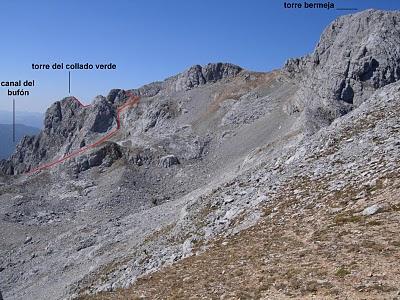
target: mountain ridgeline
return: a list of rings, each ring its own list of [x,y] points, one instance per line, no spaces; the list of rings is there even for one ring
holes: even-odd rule
[[[291,80],[299,87],[284,106],[285,112],[289,114],[300,113],[297,123],[304,131],[313,133],[321,127],[329,124],[336,118],[358,106],[377,89],[400,79],[400,48],[392,46],[400,44],[398,13],[368,10],[358,14],[341,17],[327,27],[313,53],[302,58],[288,60],[279,76],[284,80]],[[83,109],[68,97],[54,104],[47,110],[45,118],[45,127],[37,136],[24,138],[11,158],[0,163],[0,171],[6,174],[20,174],[26,172],[40,164],[73,151],[111,129],[116,124],[116,108],[127,100],[127,91],[115,89],[111,91],[107,97],[100,96],[96,97],[93,108]],[[170,95],[196,88],[223,80],[231,79],[242,74],[249,76],[253,73],[231,64],[217,63],[204,66],[195,65],[184,72],[160,82],[156,82],[128,92],[147,98],[163,95]]]
[[[129,95],[133,94],[142,97],[153,97],[160,94],[183,91],[226,78],[233,78],[242,70],[240,67],[230,64],[217,63],[208,65],[203,67],[196,65],[179,75],[169,78],[162,82],[155,82],[135,90],[124,91],[119,89],[111,90],[107,97],[97,96],[94,101],[93,106],[89,108],[84,108],[72,97],[68,97],[53,104],[45,113],[44,128],[37,136],[26,136],[17,147],[16,151],[9,160],[0,162],[0,171],[6,174],[22,174],[43,163],[57,156],[62,156],[76,150],[110,130],[116,123],[116,112],[118,107],[125,103]]]
[[[301,58],[289,59],[281,69],[268,72],[253,72],[229,63],[213,63],[203,66],[195,65],[178,75],[131,90],[113,89],[105,96],[96,96],[91,106],[83,107],[70,96],[56,102],[46,111],[43,129],[36,135],[23,138],[10,158],[0,161],[0,225],[3,231],[0,241],[0,287],[6,299],[182,299],[199,298],[222,299],[311,299],[393,299],[399,296],[399,249],[400,141],[400,11],[367,10],[340,17],[324,30],[313,52]],[[122,111],[117,108],[127,103],[132,95],[139,96],[139,102]],[[119,119],[121,126],[108,140],[88,148],[115,130]],[[24,175],[44,164],[52,167]],[[64,160],[71,152],[80,154]]]

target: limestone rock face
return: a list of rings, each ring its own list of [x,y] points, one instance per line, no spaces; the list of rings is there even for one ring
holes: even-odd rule
[[[82,121],[74,117],[80,113],[81,107],[79,103],[75,101],[73,97],[67,97],[60,101],[55,102],[47,111],[45,115],[45,119],[44,124],[45,130],[44,130],[47,135],[56,135],[64,137],[67,137],[69,133],[75,129]]]
[[[314,115],[332,120],[364,102],[375,90],[400,79],[400,15],[396,12],[388,12],[373,10],[367,10],[356,14],[340,17],[329,25],[323,33],[313,53],[300,59],[289,59],[284,68],[291,78],[299,78],[301,87],[293,101],[291,111],[308,109]]]
[[[290,95],[283,109],[289,114],[300,113],[300,117],[296,124],[300,124],[305,130],[313,133],[323,126],[329,125],[334,119],[345,114],[362,103],[376,90],[400,79],[400,16],[398,12],[388,12],[373,10],[368,10],[356,14],[340,17],[325,29],[313,53],[302,58],[290,59],[282,70],[298,88],[294,95]],[[156,82],[128,91],[113,89],[106,97],[98,96],[90,107],[83,107],[71,97],[55,102],[46,113],[43,131],[36,136],[23,138],[9,161],[0,162],[0,172],[7,174],[19,174],[31,169],[40,164],[62,156],[89,144],[108,132],[116,125],[117,108],[132,94],[145,98],[160,97],[169,97],[175,93],[184,93],[219,81],[224,82],[234,79],[244,72],[241,67],[227,63],[214,63],[203,66],[195,65],[177,75],[160,82]],[[152,109],[142,111],[142,116],[137,116],[139,122],[130,125],[141,124],[141,128],[135,131],[145,132],[162,127],[163,131],[173,130],[171,120],[181,113],[179,106],[185,102],[182,98],[174,104],[155,102]],[[249,115],[253,116],[258,113],[251,111]],[[240,115],[244,112],[240,111],[234,115]]]
[[[79,103],[71,97],[67,97],[60,101],[55,102],[47,111],[45,115],[44,128],[37,136],[27,136],[23,138],[17,146],[16,150],[9,160],[0,162],[0,168],[4,174],[19,174],[28,171],[33,167],[56,155],[58,151],[64,147],[71,147],[70,143],[75,133],[82,128],[85,120],[83,113],[83,109]]]
[[[115,110],[110,102],[108,102],[106,98],[101,96],[97,96],[94,103],[94,108],[92,112],[88,117],[89,118],[86,122],[88,127],[87,129],[93,132],[102,133],[108,131],[113,124],[115,117]]]
[[[114,143],[106,143],[106,144],[87,155],[84,155],[78,158],[75,170],[78,173],[86,170],[90,168],[104,164],[106,166],[110,166],[113,162],[122,157],[122,153],[118,145]]]
[[[232,78],[236,76],[242,69],[241,67],[231,64],[227,63],[218,63],[214,64],[208,64],[203,67],[199,65],[193,66],[186,71],[173,78],[172,86],[175,91],[188,90],[194,87],[200,86],[211,82],[215,82],[222,79],[227,78]]]
[[[156,95],[165,88],[165,82],[152,82],[154,83],[147,84],[137,89],[130,90],[129,93],[133,95],[144,97],[152,97]],[[128,96],[127,91],[120,89],[112,89],[107,96],[106,99],[109,102],[116,105],[121,105],[125,101]]]
[[[62,156],[80,148],[84,145],[85,136],[86,137],[106,132],[115,124],[115,108],[105,97],[97,97],[92,106],[84,108],[77,100],[72,97],[68,97],[56,102],[45,113],[44,128],[37,136],[25,136],[17,146],[16,150],[9,160],[0,162],[0,170],[5,174],[20,174],[30,170],[40,164],[50,160],[57,156]]]
[[[208,83],[212,83],[227,78],[233,78],[241,72],[242,68],[232,64],[224,63],[217,63],[204,66],[196,65],[183,72],[164,81],[151,83],[136,89],[127,91],[120,89],[112,89],[106,97],[97,96],[90,106],[84,107],[73,97],[68,97],[54,103],[46,112],[43,130],[36,136],[23,138],[10,160],[0,160],[0,172],[7,175],[24,173],[41,164],[66,155],[89,144],[105,134],[116,126],[117,109],[132,95],[144,97],[152,97],[172,91],[185,91]],[[176,109],[165,104],[156,105],[155,109],[145,112],[143,119],[143,130],[147,131],[158,123],[162,123],[176,114]]]

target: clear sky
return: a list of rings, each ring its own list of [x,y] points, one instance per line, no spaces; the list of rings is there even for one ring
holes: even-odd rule
[[[88,104],[98,94],[106,95],[111,88],[129,89],[176,74],[194,64],[205,64],[209,62],[232,62],[250,70],[265,71],[281,67],[287,58],[301,56],[312,51],[323,29],[336,17],[350,12],[334,10],[293,10],[283,8],[283,0],[204,0],[200,1],[180,0],[73,0],[55,1],[51,0],[2,1],[0,8],[0,23],[2,42],[0,50],[0,81],[35,79],[36,85],[29,97],[16,97],[18,110],[43,112],[51,103],[68,95],[68,71],[31,71],[31,63],[71,63],[117,63],[117,71],[73,71],[71,75],[71,94]],[[332,0],[338,7],[400,9],[400,0]],[[12,97],[7,96],[7,88],[0,88],[0,110],[12,110]]]

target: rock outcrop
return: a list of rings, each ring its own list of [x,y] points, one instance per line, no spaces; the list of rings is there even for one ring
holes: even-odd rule
[[[168,78],[164,81],[151,83],[136,89],[127,91],[119,89],[112,89],[106,97],[97,96],[90,107],[84,107],[73,97],[68,97],[54,103],[46,112],[44,123],[44,128],[38,135],[23,138],[17,147],[15,152],[10,159],[0,161],[0,172],[8,175],[24,173],[39,165],[56,157],[61,157],[88,144],[101,134],[108,132],[116,123],[116,109],[123,104],[131,94],[143,97],[152,97],[158,94],[173,91],[185,91],[208,83],[212,83],[227,78],[233,78],[241,72],[242,68],[232,64],[224,63],[217,63],[204,66],[196,65],[178,75]],[[174,112],[164,103],[158,110],[146,112],[147,118],[143,118],[143,122],[147,122],[144,126],[144,130],[151,128],[162,119],[170,118]]]
[[[160,165],[164,167],[164,168],[168,168],[174,165],[180,164],[178,158],[174,155],[168,155],[160,158]]]
[[[6,174],[19,174],[28,171],[33,167],[57,154],[62,148],[67,143],[72,140],[74,134],[82,128],[85,121],[83,109],[78,102],[71,97],[67,97],[60,101],[55,102],[47,111],[45,115],[44,128],[37,136],[27,136],[23,138],[16,148],[16,150],[8,161],[4,160],[0,162],[0,170]]]
[[[289,59],[284,68],[290,77],[299,79],[300,89],[288,109],[288,113],[307,110],[311,120],[315,118],[323,124],[331,121],[335,118],[346,113],[366,100],[375,90],[400,79],[400,16],[398,12],[389,12],[373,10],[367,10],[362,12],[341,17],[330,24],[323,33],[313,53],[300,59]]]
[[[88,154],[83,155],[77,158],[77,162],[75,166],[75,172],[78,173],[89,169],[93,167],[103,165],[106,167],[112,166],[110,165],[117,160],[122,157],[122,152],[120,148],[117,144],[109,142],[92,152]]]
[[[80,148],[85,145],[85,140],[91,140],[99,134],[103,134],[112,128],[115,121],[116,107],[104,97],[99,96],[95,100],[92,106],[85,108],[73,97],[68,97],[56,102],[46,111],[44,123],[44,129],[36,136],[25,136],[18,145],[15,152],[9,160],[4,160],[0,162],[0,171],[5,174],[11,175],[24,173],[39,165],[56,157],[60,157]]]
[[[203,67],[199,65],[193,66],[186,71],[182,73],[177,76],[170,79],[172,81],[169,85],[176,91],[186,90],[203,85],[207,83],[211,83],[226,78],[232,78],[239,74],[238,73],[242,71],[241,67],[232,64],[226,63],[219,63],[215,64],[208,64]]]
[[[168,78],[163,81],[159,81],[147,84],[137,89],[130,90],[131,93],[138,96],[147,97],[152,97],[160,93],[164,92],[188,90],[208,83],[212,83],[227,78],[232,78],[238,75],[243,69],[236,65],[228,63],[210,63],[204,66],[198,65],[191,66],[190,68],[179,74]],[[107,100],[112,103],[122,103],[121,99],[124,99],[126,95],[126,91],[119,89],[112,89],[107,96]]]

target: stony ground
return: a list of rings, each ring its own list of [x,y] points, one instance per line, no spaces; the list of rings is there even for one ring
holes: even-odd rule
[[[95,292],[129,285],[138,276],[155,269],[167,262],[178,259],[191,252],[192,227],[198,227],[197,220],[192,224],[185,220],[185,213],[190,212],[190,219],[197,219],[196,204],[207,191],[237,175],[239,163],[261,143],[280,139],[279,133],[288,131],[294,118],[283,113],[282,105],[296,88],[280,72],[258,73],[243,71],[238,77],[220,81],[187,91],[174,91],[169,95],[157,95],[153,97],[141,97],[140,104],[121,116],[124,126],[111,141],[79,157],[38,174],[9,177],[1,176],[0,195],[0,224],[3,238],[0,242],[1,289],[6,297],[17,299],[65,298],[76,295],[83,290]],[[179,224],[180,228],[171,232],[173,242],[156,232],[172,224]],[[257,115],[252,113],[251,103],[259,107]],[[146,259],[147,253],[151,253],[153,259]],[[98,277],[105,269],[108,274]]]
[[[348,214],[320,213],[311,208],[306,215],[301,214],[294,218],[282,218],[279,213],[270,218],[264,218],[255,226],[231,238],[217,240],[210,249],[203,253],[189,258],[153,274],[145,276],[127,290],[120,290],[91,297],[82,297],[81,299],[282,299],[290,298],[343,299],[395,299],[400,293],[398,285],[400,246],[398,222],[400,218],[399,209],[400,182],[398,180],[395,188],[380,190],[382,197],[389,206],[378,214],[368,217]],[[296,214],[296,208],[286,207],[285,212]],[[310,217],[313,212],[318,218]]]
[[[129,288],[101,294],[90,297],[82,296],[81,299],[282,299],[290,298],[319,299],[397,299],[400,295],[399,279],[400,275],[400,229],[398,225],[400,218],[400,142],[398,135],[400,131],[399,84],[394,84],[375,96],[357,111],[334,123],[304,146],[305,154],[301,157],[295,154],[277,168],[286,179],[275,187],[268,187],[263,182],[270,169],[263,167],[252,173],[253,177],[244,175],[236,179],[229,189],[236,195],[253,187],[266,196],[262,205],[262,215],[257,224],[236,234],[230,235],[222,234],[209,241],[207,249],[160,270],[142,277]],[[210,203],[218,197],[218,191],[210,195]],[[229,225],[235,226],[240,216]]]

